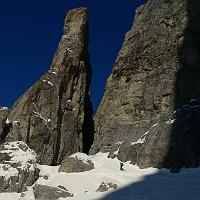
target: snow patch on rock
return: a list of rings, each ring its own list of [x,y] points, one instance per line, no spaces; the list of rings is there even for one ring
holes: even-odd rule
[[[11,177],[14,177],[18,175],[18,170],[17,169],[12,167],[8,164],[0,164],[0,177],[5,177],[6,181],[7,180]]]
[[[90,163],[91,160],[89,156],[83,153],[76,153],[68,157],[79,159],[77,160],[80,160],[86,164]]]
[[[9,110],[9,108],[7,107],[0,107],[1,112],[3,110]]]
[[[89,156],[92,161],[95,165],[95,169],[90,171],[79,173],[58,173],[58,165],[57,167],[41,165],[39,167],[41,171],[40,176],[36,184],[45,185],[52,187],[67,188],[74,196],[69,198],[72,200],[83,200],[106,199],[113,200],[120,199],[133,200],[131,199],[144,200],[150,199],[157,200],[163,200],[176,199],[189,200],[187,199],[195,200],[199,199],[200,193],[200,168],[194,169],[184,169],[178,174],[173,174],[165,169],[159,170],[154,168],[142,169],[128,162],[124,163],[124,167],[125,171],[120,171],[120,162],[117,158],[113,159],[109,159],[107,153],[98,153],[98,154]],[[32,187],[29,187],[28,191],[21,198],[19,193],[8,194],[0,193],[0,199],[4,200],[35,200],[33,193]],[[108,190],[104,192],[96,192],[98,187],[103,183]],[[49,179],[44,179],[42,175],[48,175]],[[111,182],[114,187],[108,187]],[[59,200],[64,200],[68,198],[61,198]],[[116,190],[113,189],[117,186]]]

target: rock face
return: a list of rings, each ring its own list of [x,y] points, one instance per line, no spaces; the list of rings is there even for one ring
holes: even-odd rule
[[[94,169],[94,164],[88,156],[82,153],[77,153],[75,154],[70,156],[64,159],[60,166],[58,171],[61,172],[71,173],[82,172],[89,171],[93,169]]]
[[[38,156],[38,162],[41,164],[56,165],[60,163],[66,155],[70,155],[78,151],[84,152],[88,152],[92,142],[93,127],[92,114],[93,111],[89,95],[89,86],[91,78],[91,71],[87,49],[88,45],[88,12],[86,8],[78,8],[70,11],[66,18],[64,28],[64,33],[54,57],[49,71],[44,74],[14,105],[9,114],[9,121],[13,122],[16,126],[12,130],[8,136],[6,141],[16,141],[21,140],[26,142],[31,149],[34,149]]]
[[[6,123],[7,118],[9,113],[9,109],[6,107],[0,107],[0,142],[3,138],[4,133],[3,135],[5,125]]]
[[[100,151],[110,152],[110,156],[117,154],[119,159],[123,161],[130,160],[142,168],[147,167],[166,167],[177,172],[182,166],[191,167],[199,166],[200,146],[200,126],[197,122],[200,120],[198,99],[200,99],[200,14],[200,2],[193,0],[159,0],[149,0],[146,4],[137,9],[133,28],[126,34],[125,41],[116,61],[113,71],[107,82],[104,96],[100,106],[95,117],[95,140],[91,150],[91,154]],[[190,106],[196,98],[196,106]]]
[[[39,170],[37,169],[36,162],[36,156],[35,152],[30,149],[29,148],[24,142],[11,142],[9,143],[4,143],[4,144],[0,146],[0,183],[1,181],[0,189],[0,193],[5,192],[21,192],[25,191],[27,186],[31,186],[37,179],[39,176]]]

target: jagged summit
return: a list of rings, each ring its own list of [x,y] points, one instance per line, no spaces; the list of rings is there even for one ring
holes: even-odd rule
[[[69,11],[67,14],[64,24],[64,35],[71,35],[73,37],[77,37],[79,34],[79,36],[88,37],[88,25],[87,27],[88,19],[88,9],[86,7],[82,7],[80,8],[75,8]]]
[[[64,24],[64,32],[60,42],[59,45],[58,49],[53,60],[53,62],[51,66],[51,71],[57,71],[62,61],[63,63],[64,57],[64,55],[65,57],[67,52],[71,58],[73,63],[75,66],[79,64],[78,62],[81,56],[82,57],[87,56],[88,40],[88,9],[86,8],[76,8],[71,10],[70,10],[67,15]]]

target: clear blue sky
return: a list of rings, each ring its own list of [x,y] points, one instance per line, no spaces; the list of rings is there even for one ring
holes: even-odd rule
[[[123,42],[125,33],[131,28],[134,17],[134,10],[141,4],[145,3],[147,0],[7,0],[0,2],[0,25],[1,23],[0,35],[0,105],[10,107],[44,72],[48,70],[53,56],[63,31],[63,24],[65,16],[68,10],[75,7],[85,6],[89,8],[90,16],[90,40],[89,51],[91,58],[91,62],[93,70],[93,79],[91,87],[91,95],[95,112],[100,102],[104,91],[105,82],[112,70],[113,65]]]

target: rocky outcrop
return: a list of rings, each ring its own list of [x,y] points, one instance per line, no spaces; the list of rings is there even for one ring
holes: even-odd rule
[[[200,119],[198,105],[192,109],[183,109],[184,105],[189,108],[195,98],[197,102],[200,97],[200,41],[199,37],[200,33],[200,26],[199,22],[200,16],[200,5],[199,1],[191,0],[167,0],[149,0],[146,4],[137,9],[133,28],[126,34],[125,41],[116,61],[113,71],[107,82],[104,96],[95,117],[95,140],[90,153],[95,153],[99,151],[110,152],[110,156],[117,154],[119,159],[123,161],[130,160],[142,168],[147,167],[166,167],[177,172],[182,166],[191,167],[198,166],[200,162],[199,158],[200,154],[200,127],[198,123]]]
[[[33,190],[34,194],[36,200],[57,200],[61,198],[73,197],[73,194],[69,193],[68,190],[63,187],[64,186],[58,187],[60,186],[56,187],[52,187],[45,185],[36,184],[33,186]]]
[[[109,190],[113,190],[117,189],[117,185],[112,183],[102,182],[98,189],[97,188],[96,192],[107,192]]]
[[[61,172],[71,173],[82,172],[89,171],[93,169],[94,169],[94,164],[88,156],[82,153],[76,153],[64,159],[61,164],[58,171]]]
[[[0,107],[0,133],[2,133],[4,125],[5,125],[9,112],[9,109],[6,107]]]
[[[5,128],[4,128],[6,123],[9,112],[9,109],[6,107],[0,107],[0,142],[2,140],[4,136]]]
[[[5,192],[22,192],[26,190],[27,186],[31,186],[39,177],[39,170],[37,169],[36,160],[36,156],[35,152],[30,149],[29,148],[24,142],[12,142],[8,143],[4,143],[4,144],[0,146],[0,183],[1,181],[0,189],[0,193]]]
[[[14,128],[11,131],[6,140],[9,141],[14,141],[21,140],[26,142],[31,149],[35,150],[38,156],[38,162],[41,164],[56,165],[60,163],[66,155],[70,155],[76,152],[88,152],[92,142],[93,132],[92,109],[89,94],[89,86],[91,78],[91,71],[87,49],[88,45],[88,12],[86,8],[79,8],[69,11],[65,21],[64,32],[54,57],[49,71],[47,72],[16,102],[10,112],[8,119],[15,124]]]

